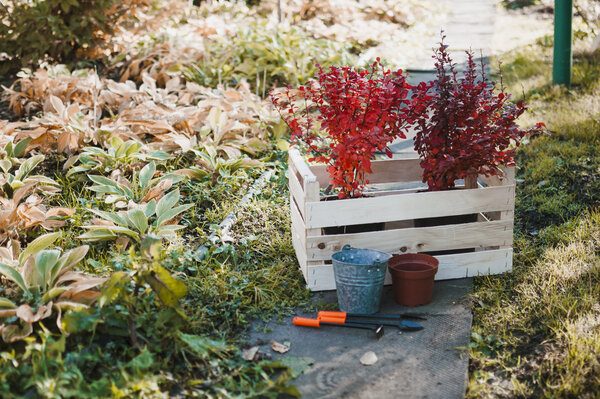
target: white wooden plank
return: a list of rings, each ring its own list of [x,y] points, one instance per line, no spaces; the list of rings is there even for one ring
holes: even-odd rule
[[[438,272],[435,277],[435,281],[451,279],[470,277],[503,273],[512,270],[512,260],[513,252],[511,248],[450,255],[445,255],[437,257],[440,262]],[[332,265],[322,265],[318,266],[309,266],[306,276],[307,287],[313,291],[331,290],[335,289],[335,279]],[[391,280],[388,273],[386,277],[385,284],[390,284]]]
[[[502,249],[482,251],[470,253],[465,253],[449,255],[442,255],[437,257],[440,262],[439,268],[435,278],[437,280],[442,280],[458,278],[472,277],[480,275],[490,275],[503,273],[512,270],[512,262],[513,252],[512,248],[502,248]]]
[[[478,178],[489,186],[496,186],[509,185],[514,184],[515,178],[515,167],[509,167],[504,169],[504,174],[502,178],[499,176],[491,176],[487,177],[482,175]]]
[[[300,175],[302,179],[302,185],[306,192],[306,182],[317,182],[316,176],[315,176],[299,153],[296,149],[290,149],[288,152],[289,158],[288,162],[292,164],[295,169]]]
[[[371,166],[372,172],[364,177],[372,184],[399,182],[422,182],[422,170],[420,166],[420,159],[414,158],[412,159],[393,159],[372,161]],[[321,165],[309,165],[310,168],[317,178],[322,187],[328,186],[330,178],[326,169],[327,165],[319,164]]]
[[[313,202],[319,202],[320,200],[320,188],[319,184],[316,180],[314,181],[309,181],[305,180],[304,187],[305,201],[306,203]]]
[[[288,173],[288,181],[290,196],[291,194],[290,204],[295,203],[300,211],[302,217],[304,217],[305,203],[305,194],[300,182],[299,182],[297,177],[295,173],[292,173],[292,169],[290,167],[290,173]]]
[[[308,268],[307,276],[306,280],[307,286],[311,291],[316,291],[333,290],[336,288],[334,274],[332,265],[323,265],[319,266],[312,266]]]
[[[302,247],[304,248],[304,252],[306,252],[306,235],[307,231],[304,222],[296,205],[292,203],[290,206],[290,215],[291,221],[292,233],[297,233],[298,236],[301,242]]]
[[[307,260],[329,260],[332,254],[340,250],[346,244],[359,248],[371,248],[390,253],[410,253],[484,247],[497,246],[511,246],[513,234],[512,220],[505,220],[501,221],[485,222],[418,228],[408,228],[360,233],[307,237]]]
[[[292,227],[292,241],[293,247],[295,251],[299,266],[301,270],[304,275],[305,279],[307,278],[307,265],[306,252],[306,248],[302,245],[300,237],[297,231]]]
[[[476,189],[453,190],[403,194],[369,198],[359,198],[322,202],[306,202],[306,208],[305,221],[308,228],[314,228],[378,222],[394,221],[485,212],[512,210],[514,206],[514,186],[491,187]]]

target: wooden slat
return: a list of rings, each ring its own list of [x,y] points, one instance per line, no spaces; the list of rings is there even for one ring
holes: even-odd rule
[[[306,192],[306,182],[317,182],[317,179],[304,160],[296,149],[291,149],[288,151],[289,159],[289,165],[297,171],[301,178],[301,184]]]
[[[307,286],[310,290],[314,291],[335,290],[335,281],[333,269],[333,265],[320,265],[318,266],[312,266],[307,269],[306,282]]]
[[[512,244],[513,231],[512,220],[486,222],[417,228],[410,228],[391,230],[360,233],[311,237],[307,237],[307,260],[329,260],[332,254],[340,250],[346,244],[359,248],[371,248],[390,253],[398,253],[405,252],[409,253],[495,246],[508,246]]]
[[[324,188],[328,186],[331,179],[326,169],[328,165],[320,164],[316,164],[314,165],[310,165],[309,167],[313,174],[315,175],[320,186]]]
[[[306,208],[305,221],[308,228],[312,228],[392,221],[485,212],[512,210],[514,206],[514,186],[503,186],[464,190],[454,190],[406,194],[369,198],[361,198],[322,202],[306,202]]]
[[[515,178],[515,167],[510,167],[504,169],[504,175],[502,179],[498,176],[491,176],[489,177],[481,176],[478,178],[489,186],[497,186],[510,185],[514,184]]]
[[[441,262],[434,280],[441,280],[472,277],[480,275],[497,274],[503,273],[512,270],[512,248],[449,255],[444,255],[436,257]],[[335,289],[335,281],[332,265],[322,265],[318,266],[309,266],[307,271],[306,278],[308,288],[314,291],[332,290]],[[385,285],[391,282],[387,275]]]
[[[307,271],[308,273],[307,266],[306,253],[305,248],[303,248],[298,237],[292,236],[292,242],[296,255],[300,269],[304,276],[306,280],[307,276]],[[294,231],[292,234],[296,234]]]
[[[414,158],[412,159],[400,159],[380,160],[372,161],[371,168],[373,173],[366,175],[366,179],[372,184],[399,182],[421,182],[423,172],[420,166],[420,159]],[[311,165],[310,168],[323,188],[328,185],[330,178],[326,169],[327,165]]]
[[[439,256],[440,266],[435,278],[437,280],[472,277],[480,275],[497,274],[503,273],[512,270],[512,260],[513,252],[512,248],[502,248],[504,249],[491,250],[468,253]]]
[[[296,204],[290,203],[290,214],[292,226],[292,233],[297,233],[300,244],[306,253],[306,228],[303,220]]]
[[[305,194],[301,184],[298,180],[297,175],[294,173],[292,168],[289,169],[288,177],[289,191],[291,196],[290,203],[291,204],[295,203],[300,211],[302,217],[304,217],[305,203]]]

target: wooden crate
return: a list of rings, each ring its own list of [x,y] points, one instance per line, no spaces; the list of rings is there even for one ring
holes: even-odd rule
[[[289,182],[293,245],[308,287],[314,291],[335,289],[335,282],[330,257],[347,243],[354,247],[376,249],[390,253],[410,253],[475,248],[474,252],[440,255],[436,256],[440,262],[436,280],[468,277],[484,274],[496,274],[511,271],[515,187],[514,168],[506,168],[504,179],[480,176],[476,187],[445,191],[423,192],[419,189],[376,189],[387,183],[421,183],[422,173],[418,158],[373,161],[372,166],[373,173],[367,177],[375,189],[369,192],[368,197],[330,201],[320,201],[320,189],[328,186],[329,178],[324,165],[308,165],[296,149],[289,151]],[[414,227],[414,219],[467,214],[479,213],[477,222],[429,227]],[[322,228],[327,227],[385,222],[385,230],[361,233],[325,235]],[[389,273],[385,282],[391,282]]]

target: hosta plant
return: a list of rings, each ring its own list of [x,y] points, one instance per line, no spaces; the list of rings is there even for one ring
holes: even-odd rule
[[[211,108],[205,118],[205,124],[197,130],[196,135],[188,136],[181,134],[169,134],[168,137],[185,152],[191,151],[195,153],[202,152],[204,146],[214,147],[219,154],[223,154],[228,158],[240,158],[244,152],[254,157],[269,148],[268,142],[253,135],[251,130],[251,126],[260,125],[256,122],[246,120],[242,122],[235,117],[233,117],[221,107],[216,106]]]
[[[87,177],[95,184],[90,187],[90,190],[95,192],[108,204],[114,204],[118,208],[130,208],[136,205],[148,203],[152,200],[159,200],[173,185],[185,179],[184,174],[171,173],[155,178],[156,169],[156,165],[153,161],[146,165],[139,171],[134,171],[130,180],[118,174],[119,170],[114,171],[112,178],[96,175],[91,175]]]
[[[89,210],[99,217],[92,220],[92,225],[82,226],[89,231],[78,237],[83,240],[95,242],[100,241],[113,241],[122,236],[127,243],[129,239],[139,243],[148,235],[154,235],[171,241],[177,238],[176,232],[185,227],[177,224],[177,217],[183,212],[190,208],[193,204],[178,205],[180,198],[180,191],[176,189],[163,197],[157,202],[154,198],[145,204],[126,211],[108,212],[93,209]]]
[[[145,163],[150,161],[163,162],[172,157],[164,151],[157,151],[149,152],[144,144],[133,140],[123,141],[120,137],[112,136],[108,142],[106,151],[99,147],[92,146],[83,148],[81,153],[75,160],[78,164],[73,166],[67,173],[67,177],[78,173],[99,172],[102,174],[109,173],[115,169],[129,169],[136,164],[143,162]]]
[[[443,190],[453,188],[457,179],[471,179],[480,174],[488,176],[502,174],[500,166],[514,166],[514,161],[516,148],[525,136],[545,132],[545,124],[539,123],[530,129],[521,129],[515,120],[528,109],[522,100],[515,104],[509,101],[510,95],[505,92],[503,86],[489,82],[486,77],[483,62],[477,67],[472,52],[467,52],[467,66],[463,78],[459,80],[455,68],[444,44],[443,38],[435,53],[437,76],[433,84],[433,95],[425,85],[417,89],[416,98],[421,98],[427,107],[427,112],[422,114],[418,121],[415,140],[415,148],[422,160],[423,182],[427,183],[430,190]]]
[[[265,23],[254,23],[243,27],[231,37],[223,37],[206,43],[206,56],[200,63],[190,66],[184,72],[187,78],[203,86],[215,87],[222,83],[227,86],[233,87],[243,80],[247,80],[257,92],[264,92],[287,83],[297,85],[305,82],[315,73],[317,63],[326,66],[350,62],[349,54],[344,47],[328,40],[310,38],[299,28],[292,26],[271,26]]]
[[[20,157],[24,155],[26,151],[25,151],[28,145],[31,141],[31,138],[27,138],[16,142],[11,138],[1,150],[0,148],[0,167],[4,170],[12,168],[13,166],[21,163]]]
[[[181,170],[182,173],[194,179],[209,179],[213,184],[217,182],[220,177],[226,177],[238,170],[243,169],[247,169],[257,167],[261,165],[260,161],[246,157],[230,158],[229,159],[219,156],[217,151],[213,146],[206,145],[202,149],[197,148],[192,151],[197,156],[196,163],[200,166],[194,166],[190,168]]]
[[[31,175],[31,172],[46,158],[42,155],[35,155],[25,159],[20,157],[24,152],[31,139],[27,138],[16,143],[9,141],[0,153],[0,194],[7,198],[11,198],[15,190],[29,183],[33,182],[37,183],[35,191],[47,193],[53,193],[59,191],[57,182],[50,178],[42,175]]]
[[[89,246],[81,246],[63,253],[60,249],[48,249],[60,235],[60,233],[48,233],[31,242],[25,250],[21,251],[17,241],[12,241],[5,247],[0,249],[0,274],[4,280],[6,297],[0,297],[0,333],[4,342],[10,343],[20,340],[31,334],[35,323],[54,316],[58,328],[62,330],[61,315],[65,310],[85,308],[92,304],[101,292],[95,288],[105,282],[106,278],[91,276],[72,270],[87,254]]]
[[[339,189],[339,198],[360,196],[367,182],[366,174],[371,173],[371,163],[376,153],[384,151],[388,156],[392,156],[388,145],[393,139],[405,137],[405,131],[414,121],[423,108],[421,100],[415,97],[409,99],[409,92],[413,87],[406,82],[406,77],[401,70],[395,71],[386,70],[379,61],[372,64],[369,69],[355,69],[351,67],[331,67],[329,71],[319,69],[317,80],[295,89],[288,89],[272,95],[273,102],[292,131],[292,143],[297,144],[302,143],[311,156],[309,162],[314,161],[328,165],[328,170],[333,187]]]
[[[31,182],[15,190],[11,198],[7,198],[0,196],[0,244],[9,238],[13,239],[17,238],[28,230],[38,226],[48,230],[62,226],[66,223],[65,218],[71,216],[75,211],[74,209],[59,207],[48,209],[43,203],[43,198],[34,193],[36,185],[36,183]]]

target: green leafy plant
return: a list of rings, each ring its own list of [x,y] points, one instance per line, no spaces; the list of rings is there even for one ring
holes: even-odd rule
[[[131,180],[118,175],[114,178],[110,178],[97,175],[88,176],[90,180],[95,184],[90,187],[90,190],[95,192],[108,204],[114,204],[118,208],[132,207],[136,205],[148,203],[152,200],[158,200],[165,195],[174,183],[178,183],[186,178],[183,174],[171,173],[155,178],[156,169],[156,165],[153,161],[146,165],[139,171],[134,171]]]
[[[64,310],[88,307],[101,292],[93,289],[105,282],[105,278],[91,276],[71,270],[84,258],[88,251],[89,246],[80,246],[63,253],[58,249],[47,249],[59,237],[61,233],[50,233],[41,236],[29,244],[27,248],[19,253],[20,248],[17,241],[11,241],[10,245],[0,250],[4,262],[0,263],[0,275],[12,282],[9,298],[0,297],[0,332],[4,341],[9,343],[23,339],[32,333],[34,324],[53,315],[53,310],[57,316],[57,327],[62,330],[61,315]]]
[[[197,157],[196,162],[200,167],[193,166],[185,170],[187,175],[193,178],[208,179],[213,183],[217,183],[218,179],[228,177],[237,170],[257,167],[261,165],[260,161],[246,157],[232,158],[227,159],[219,156],[217,150],[212,146],[206,145],[201,148],[195,148],[191,150]]]
[[[16,239],[28,230],[41,226],[46,229],[50,229],[63,226],[66,222],[62,219],[73,214],[76,210],[63,207],[58,207],[47,209],[43,203],[43,198],[34,193],[37,183],[30,182],[15,190],[11,198],[6,198],[0,195],[0,243],[2,243],[8,238]]]
[[[111,33],[114,25],[123,14],[127,7],[132,5],[135,1],[118,2],[114,0],[84,0],[80,1],[60,0],[8,0],[0,3],[0,53],[6,53],[8,58],[0,63],[0,73],[17,70],[24,66],[32,64],[46,56],[56,61],[71,59],[78,49],[86,47],[104,38]]]
[[[130,248],[130,257],[133,261],[131,270],[115,272],[111,277],[101,295],[98,302],[99,306],[102,307],[118,298],[120,302],[125,304],[130,310],[130,321],[129,325],[132,344],[139,347],[133,318],[138,312],[137,308],[139,300],[138,295],[148,286],[154,291],[163,305],[179,310],[179,301],[187,292],[187,287],[183,282],[176,278],[166,269],[161,264],[162,253],[161,236],[149,235],[145,236],[141,244],[141,257],[136,257],[134,248]],[[179,315],[185,318],[184,312],[178,311]],[[128,289],[133,284],[133,290]]]
[[[175,223],[175,218],[183,212],[190,208],[194,204],[177,205],[180,199],[180,191],[176,189],[163,197],[157,202],[154,198],[144,205],[125,211],[114,213],[91,209],[90,211],[100,218],[92,220],[92,225],[82,226],[90,231],[79,236],[82,240],[95,242],[100,241],[112,241],[121,236],[126,237],[140,243],[149,235],[154,235],[169,240],[175,240],[177,236],[176,232],[185,227]]]
[[[350,62],[349,53],[342,47],[328,40],[311,38],[299,28],[292,26],[269,26],[265,23],[255,22],[243,28],[230,37],[219,38],[213,42],[207,43],[206,55],[202,63],[187,67],[183,72],[188,79],[205,86],[215,87],[221,83],[232,87],[245,78],[256,91],[265,92],[276,86],[280,86],[286,83],[297,85],[305,82],[315,74],[317,64],[324,66]]]
[[[28,183],[37,182],[36,191],[48,193],[58,191],[58,183],[51,178],[41,175],[31,175],[31,172],[46,158],[42,155],[35,155],[26,159],[18,158],[24,153],[27,146],[32,140],[28,138],[15,143],[9,141],[3,149],[3,153],[0,153],[0,192],[7,198],[12,198],[14,191]],[[13,173],[13,168],[18,167]]]
[[[25,151],[28,145],[31,141],[31,138],[27,138],[19,141],[18,143],[11,140],[4,146],[3,151],[0,151],[0,166],[3,170],[5,169],[9,169],[16,164],[20,164],[20,157],[24,155],[26,151]]]
[[[103,173],[109,173],[115,169],[131,168],[137,163],[151,161],[164,162],[172,157],[164,151],[155,151],[147,153],[146,145],[133,140],[124,141],[118,137],[114,136],[108,141],[107,150],[93,146],[84,147],[82,153],[74,161],[80,163],[69,170],[66,175],[69,176],[80,173],[87,173],[92,171]]]

